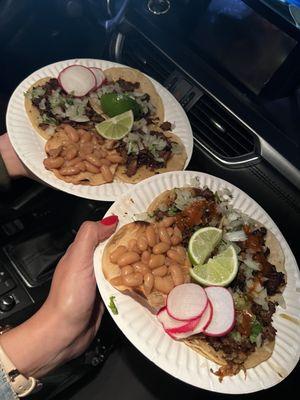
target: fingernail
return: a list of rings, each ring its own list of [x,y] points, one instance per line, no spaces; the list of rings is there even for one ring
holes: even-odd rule
[[[119,220],[117,215],[113,215],[108,217],[107,217],[101,220],[100,223],[108,226],[115,224],[119,221]]]

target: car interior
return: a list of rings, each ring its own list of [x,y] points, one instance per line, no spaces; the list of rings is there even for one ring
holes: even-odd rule
[[[300,10],[297,18],[297,2],[277,0],[44,0],[0,0],[0,133],[7,132],[6,115],[9,100],[17,86],[29,75],[40,68],[58,61],[73,59],[97,59],[115,62],[138,69],[164,86],[182,106],[189,120],[193,133],[193,153],[187,169],[209,174],[228,181],[249,195],[263,208],[280,230],[298,261],[300,256],[298,228],[300,224],[300,73]],[[36,180],[22,178],[13,181],[9,191],[0,192],[0,323],[15,326],[29,318],[45,302],[57,263],[73,240],[82,222],[86,220],[99,221],[113,202],[83,198],[58,190]],[[84,354],[45,377],[43,389],[29,398],[38,399],[78,400],[85,399],[143,399],[218,398],[224,395],[199,389],[168,374],[143,355],[117,326],[110,314],[106,312],[96,337]],[[266,395],[284,394],[296,387],[299,364],[283,381],[267,390],[245,395],[250,399],[262,399]]]

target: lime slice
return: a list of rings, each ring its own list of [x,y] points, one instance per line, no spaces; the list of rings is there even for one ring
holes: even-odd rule
[[[225,250],[219,254],[209,259],[207,263],[203,265],[199,265],[195,267],[190,269],[190,275],[198,282],[203,285],[208,286],[226,286],[232,282],[236,275],[238,271],[238,261],[236,251],[232,245]]]
[[[111,93],[106,94],[102,95],[100,100],[102,109],[109,117],[113,117],[120,114],[130,110],[133,112],[135,119],[141,115],[141,108],[135,100],[129,96],[125,94]]]
[[[119,140],[126,136],[131,130],[133,125],[134,120],[132,111],[131,110],[104,121],[100,123],[95,125],[97,132],[106,139],[110,139]]]
[[[188,252],[191,263],[195,265],[203,264],[212,252],[221,239],[222,237],[222,230],[214,227],[206,227],[198,230],[194,233],[190,239],[188,247]]]

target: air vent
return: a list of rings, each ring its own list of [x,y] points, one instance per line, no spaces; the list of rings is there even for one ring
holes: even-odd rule
[[[211,151],[222,159],[229,159],[244,158],[254,154],[256,139],[253,134],[230,113],[216,101],[205,93],[189,111],[188,114],[193,130],[195,136],[199,141],[207,146]]]
[[[254,157],[257,140],[253,133],[220,104],[209,95],[205,93],[187,112],[195,137],[203,146],[220,160],[225,162],[232,163],[249,160]],[[167,57],[143,37],[133,34],[125,38],[121,62],[141,70],[163,84],[176,68]]]

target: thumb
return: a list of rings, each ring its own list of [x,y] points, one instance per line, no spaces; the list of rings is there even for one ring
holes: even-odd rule
[[[69,257],[73,258],[76,264],[90,262],[96,247],[101,241],[103,241],[112,235],[116,228],[118,223],[118,216],[111,216],[98,222],[87,221],[82,224],[76,236],[74,241],[67,251]]]

